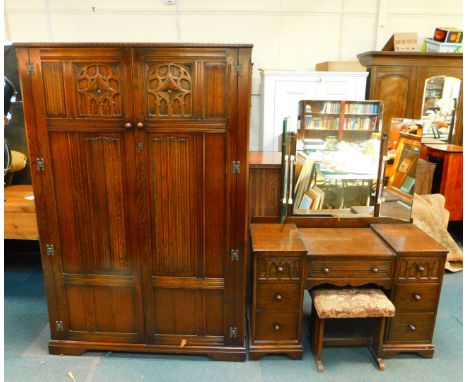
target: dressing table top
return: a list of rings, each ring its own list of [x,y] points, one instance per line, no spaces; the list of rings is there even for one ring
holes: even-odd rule
[[[308,252],[308,255],[315,256],[337,256],[341,255],[352,256],[356,256],[363,258],[370,256],[384,256],[382,257],[395,256],[389,248],[370,228],[299,228],[300,236]]]

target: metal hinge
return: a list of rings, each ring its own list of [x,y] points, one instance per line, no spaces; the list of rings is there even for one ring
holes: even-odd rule
[[[238,334],[238,330],[237,327],[233,326],[230,326],[229,329],[229,337],[232,338],[237,338]]]
[[[233,161],[232,164],[232,173],[236,174],[240,174],[240,161]]]
[[[56,331],[58,331],[63,332],[64,330],[64,328],[63,321],[56,321]]]
[[[43,158],[36,158],[36,164],[37,170],[43,172],[41,171],[45,171],[45,163]]]
[[[231,260],[234,261],[239,261],[239,250],[237,249],[231,249],[230,256],[231,256]]]
[[[34,75],[35,73],[35,68],[34,64],[30,61],[27,61],[26,64],[26,73],[29,75]]]
[[[236,65],[235,64],[234,69],[235,71],[237,76],[240,76],[242,72],[242,65],[240,64]]]
[[[46,252],[48,256],[51,256],[55,255],[55,246],[52,244],[47,244],[46,247]]]

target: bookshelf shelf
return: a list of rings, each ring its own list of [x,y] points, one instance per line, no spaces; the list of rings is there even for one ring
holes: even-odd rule
[[[299,123],[298,137],[312,137],[316,133],[319,137],[323,138],[324,132],[336,132],[338,141],[342,140],[346,135],[346,140],[352,141],[352,133],[358,134],[355,139],[362,139],[364,134],[368,134],[369,138],[373,132],[374,133],[381,131],[381,125],[383,105],[382,101],[310,101],[304,100],[299,103]]]

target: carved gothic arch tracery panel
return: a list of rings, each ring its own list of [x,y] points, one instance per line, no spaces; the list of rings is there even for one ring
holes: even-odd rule
[[[122,115],[121,82],[119,64],[92,63],[88,64],[75,64],[77,100],[77,111],[79,116],[111,116],[113,117]]]
[[[156,117],[180,117],[185,118],[193,116],[193,94],[192,65],[188,64],[164,63],[156,63],[158,64],[148,65],[146,69],[147,77],[146,83],[148,116]]]

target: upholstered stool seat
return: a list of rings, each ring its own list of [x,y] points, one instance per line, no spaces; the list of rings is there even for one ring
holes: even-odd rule
[[[381,290],[373,288],[349,288],[345,289],[314,289],[310,291],[312,299],[312,348],[313,348],[318,370],[322,371],[324,370],[321,358],[322,350],[324,345],[360,345],[367,344],[378,364],[380,370],[384,370],[384,365],[381,356],[381,349],[383,341],[386,317],[393,317],[395,314],[395,308],[393,304]],[[355,319],[357,318],[374,318],[378,320],[378,324],[372,334],[371,338],[363,342],[363,339],[352,340],[348,338],[344,339],[336,339],[330,340],[324,339],[324,334],[325,320],[334,319]]]
[[[356,318],[379,317],[393,317],[395,314],[395,308],[393,304],[381,290],[377,289],[364,289],[353,288],[349,289],[317,289],[312,291],[314,306],[320,319],[335,318]]]

